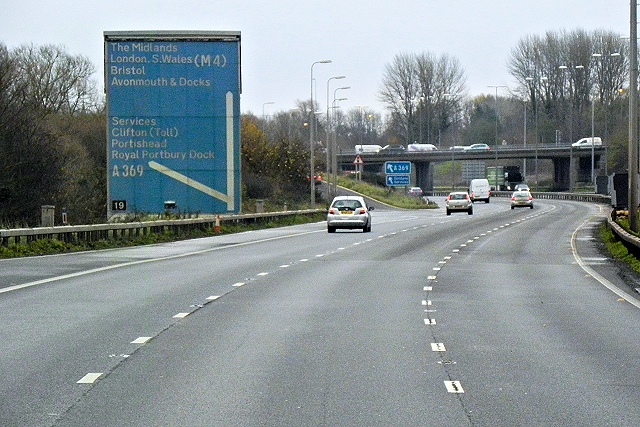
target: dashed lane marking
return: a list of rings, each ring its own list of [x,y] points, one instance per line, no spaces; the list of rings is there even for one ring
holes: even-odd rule
[[[458,381],[444,381],[446,387],[448,392],[451,393],[455,393],[459,394],[464,393],[464,389],[462,387],[460,382]]]
[[[446,350],[445,345],[442,343],[431,343],[431,347],[433,352],[445,352]]]
[[[103,373],[88,373],[83,377],[79,380],[76,382],[79,384],[90,384],[94,383],[97,379],[103,375]]]
[[[173,318],[183,318],[187,317],[190,313],[186,312],[182,312],[173,316]]]

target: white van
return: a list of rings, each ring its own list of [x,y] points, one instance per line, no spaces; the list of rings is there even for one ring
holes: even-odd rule
[[[471,179],[469,186],[469,191],[468,191],[471,201],[474,202],[478,200],[482,200],[486,203],[490,203],[490,187],[489,183],[487,179]]]
[[[375,153],[379,152],[382,148],[382,146],[378,145],[356,145],[355,148],[355,152],[359,154],[364,153]]]
[[[602,145],[602,141],[600,137],[589,137],[587,138],[583,138],[572,144],[572,147],[585,148],[590,148],[593,146],[600,146]]]
[[[421,152],[437,150],[436,146],[432,144],[409,144],[406,151],[409,152]]]

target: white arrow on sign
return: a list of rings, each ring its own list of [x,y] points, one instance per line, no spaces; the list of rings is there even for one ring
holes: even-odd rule
[[[184,175],[154,161],[150,161],[148,164],[150,168],[170,177],[191,187],[229,204],[233,205],[233,198],[207,186]]]
[[[227,167],[227,194],[225,194],[205,185],[154,161],[148,163],[149,167],[161,173],[204,193],[227,203],[227,210],[234,210],[234,173],[233,144],[234,140],[233,103],[233,96],[232,92],[227,92],[226,97],[226,145]]]

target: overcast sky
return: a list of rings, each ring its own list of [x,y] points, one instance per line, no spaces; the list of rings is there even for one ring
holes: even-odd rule
[[[322,110],[326,108],[328,78],[344,75],[346,79],[330,81],[329,99],[331,103],[336,87],[350,86],[349,90],[338,91],[338,97],[348,97],[339,104],[345,110],[365,106],[384,114],[384,107],[378,99],[384,68],[396,54],[429,52],[438,56],[445,53],[458,59],[464,71],[469,95],[495,94],[490,85],[514,85],[506,65],[511,50],[519,40],[529,35],[543,35],[546,31],[606,29],[625,35],[629,35],[629,1],[614,0],[321,0],[182,0],[162,1],[140,0],[3,0],[0,9],[0,41],[10,48],[29,43],[63,45],[69,53],[86,55],[97,67],[96,77],[102,89],[103,55],[103,31],[144,30],[225,30],[241,32],[243,90],[241,98],[241,111],[259,115],[294,109],[297,100],[308,100],[311,92],[310,69],[313,62],[328,59],[333,63],[314,65],[315,96]]]

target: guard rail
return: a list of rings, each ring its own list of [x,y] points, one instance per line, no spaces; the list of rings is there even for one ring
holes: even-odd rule
[[[6,247],[10,244],[28,243],[42,239],[53,239],[68,243],[83,242],[91,242],[114,239],[124,239],[153,234],[162,234],[168,232],[172,232],[176,234],[185,234],[194,230],[209,230],[227,224],[249,224],[264,223],[287,216],[312,216],[324,211],[319,209],[311,209],[307,210],[298,210],[251,214],[227,215],[210,216],[199,218],[120,223],[112,223],[88,225],[43,227],[30,228],[0,229],[0,245]]]
[[[312,216],[325,211],[322,209],[309,209],[305,210],[284,211],[252,214],[223,215],[184,219],[121,223],[111,223],[88,225],[43,227],[7,229],[0,229],[0,245],[6,247],[10,244],[28,243],[43,239],[53,239],[68,243],[83,242],[88,243],[102,240],[119,239],[127,239],[141,236],[171,232],[178,234],[185,234],[194,230],[210,230],[217,226],[228,224],[252,224],[268,222],[278,218],[297,215]],[[566,193],[532,192],[534,199],[545,199],[568,200],[594,203],[611,204],[611,196],[587,193]],[[610,219],[611,228],[624,242],[636,242],[635,252],[640,252],[640,240],[626,233],[627,237],[623,237],[624,230],[619,231],[613,227],[614,222]],[[491,194],[495,197],[509,197],[512,192],[498,191]],[[428,195],[432,197],[446,196],[449,192],[433,192]]]

